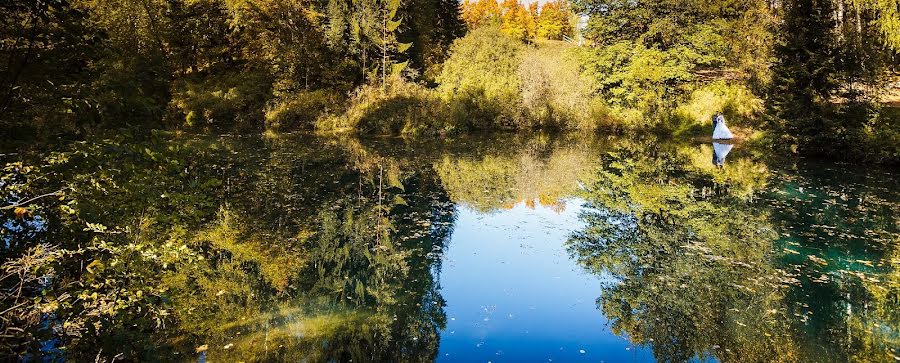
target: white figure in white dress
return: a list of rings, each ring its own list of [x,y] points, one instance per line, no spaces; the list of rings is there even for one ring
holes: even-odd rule
[[[713,133],[713,140],[729,140],[734,138],[732,134],[725,123],[725,117],[720,113],[718,113],[713,116],[713,124],[714,128]]]

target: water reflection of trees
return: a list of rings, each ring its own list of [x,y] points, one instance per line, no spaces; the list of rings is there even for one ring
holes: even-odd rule
[[[523,202],[533,208],[536,202],[553,209],[560,210],[566,208],[563,199],[578,194],[582,182],[593,178],[598,165],[596,156],[598,148],[603,146],[594,138],[575,135],[540,136],[526,138],[510,136],[495,142],[503,146],[493,148],[475,148],[461,152],[444,152],[434,163],[435,170],[453,200],[484,212],[511,208],[517,203]]]
[[[782,273],[771,267],[768,262],[773,233],[765,218],[745,203],[747,183],[758,183],[759,175],[713,175],[715,169],[706,158],[703,164],[692,163],[694,150],[683,150],[670,146],[639,142],[622,144],[604,156],[598,181],[589,187],[589,212],[582,216],[589,226],[569,240],[570,253],[589,271],[602,275],[610,274],[613,280],[598,299],[598,305],[611,320],[614,333],[627,335],[637,344],[651,346],[657,359],[664,361],[686,361],[696,356],[714,356],[720,359],[739,358],[743,361],[775,361],[795,354],[778,327],[782,312],[780,305]]]
[[[896,347],[896,318],[886,306],[897,300],[894,286],[876,281],[894,276],[870,271],[867,288],[877,292],[860,292],[861,284],[846,277],[830,280],[818,267],[839,263],[840,258],[812,254],[779,233],[786,231],[801,233],[818,225],[797,215],[817,215],[821,224],[849,218],[847,208],[842,216],[814,212],[803,208],[821,209],[813,202],[794,209],[789,202],[778,202],[786,186],[763,165],[745,157],[732,155],[726,168],[718,172],[708,160],[709,150],[638,142],[621,144],[603,157],[599,180],[588,188],[589,211],[582,216],[588,227],[572,236],[568,250],[585,269],[611,280],[596,302],[611,320],[613,332],[627,336],[636,344],[649,346],[660,361],[688,361],[696,357],[732,361],[816,361],[826,359],[857,361],[884,361],[893,355],[891,347]],[[876,218],[858,224],[874,230],[886,231],[880,220],[892,213],[872,212]],[[847,304],[864,309],[848,316]],[[786,242],[793,243],[790,253],[781,252]],[[774,202],[785,208],[771,208],[761,204]],[[866,189],[852,191],[866,196]],[[811,281],[824,275],[825,281]],[[862,273],[851,268],[850,275]],[[766,185],[772,179],[779,185]],[[791,260],[795,253],[801,261]]]
[[[444,325],[443,304],[436,282],[441,253],[452,228],[454,209],[432,173],[383,167],[362,169],[341,146],[319,139],[251,140],[195,140],[179,139],[126,143],[111,141],[73,146],[73,151],[35,161],[34,176],[14,181],[20,191],[30,193],[68,185],[72,191],[59,200],[43,200],[28,213],[47,220],[38,240],[11,235],[10,256],[23,255],[39,241],[48,241],[53,252],[44,269],[34,271],[35,276],[49,278],[50,284],[29,280],[25,295],[42,297],[26,307],[31,311],[53,312],[46,325],[21,323],[31,336],[21,341],[4,340],[11,355],[36,350],[41,341],[54,341],[44,353],[79,361],[103,357],[194,359],[199,353],[216,360],[304,359],[315,361],[428,361],[436,355],[439,329]],[[392,161],[372,156],[371,165],[389,165]],[[4,299],[4,309],[20,302]]]
[[[316,138],[307,137],[194,139],[170,136],[74,144],[67,152],[23,156],[3,169],[3,199],[7,202],[66,188],[61,195],[42,199],[22,211],[3,210],[4,267],[26,277],[0,280],[3,330],[18,333],[0,342],[7,355],[31,351],[76,361],[104,358],[191,360],[202,354],[211,360],[424,361],[434,359],[445,318],[438,283],[442,256],[452,231],[457,202],[486,212],[533,200],[555,208],[573,193],[588,199],[587,227],[569,240],[570,253],[589,271],[614,277],[597,301],[617,332],[654,349],[657,359],[679,361],[698,356],[735,361],[797,361],[827,355],[846,360],[885,360],[897,344],[897,238],[891,185],[844,190],[846,183],[808,201],[813,181],[798,179],[796,170],[774,172],[736,150],[723,170],[713,167],[711,149],[645,140],[605,140],[572,136],[498,135],[487,138],[418,142],[390,139]],[[827,242],[839,230],[858,237],[843,245]],[[21,285],[29,303],[12,295]],[[840,192],[861,197],[859,202],[841,199]],[[825,242],[809,248],[814,234]]]
[[[4,339],[10,354],[39,351],[41,342],[53,342],[46,353],[80,361],[120,355],[132,359],[169,356],[189,359],[201,353],[214,360],[295,359],[353,361],[426,361],[434,358],[445,318],[437,281],[442,257],[454,223],[455,204],[462,202],[488,211],[526,199],[560,207],[560,200],[579,190],[579,180],[594,173],[592,138],[508,135],[443,142],[407,142],[400,140],[304,137],[196,139],[158,135],[142,140],[122,139],[73,144],[68,150],[48,156],[38,153],[6,167],[3,180],[8,200],[67,187],[66,195],[32,204],[24,215],[5,214],[3,237],[9,244],[7,266],[27,255],[46,267],[30,272],[24,296],[37,299],[27,305],[16,299],[2,299],[8,316],[28,317],[8,326],[29,332],[18,340]],[[509,172],[481,174],[480,170],[494,170],[492,159]],[[483,189],[505,187],[498,199]],[[14,289],[21,280],[7,279],[3,288]]]
[[[332,144],[324,140],[270,140],[267,146],[271,148],[257,173],[258,182],[235,186],[231,204],[244,206],[236,215],[245,216],[245,240],[260,239],[255,248],[276,242],[293,246],[292,261],[303,261],[291,272],[291,264],[272,257],[266,261],[277,276],[264,284],[275,290],[259,293],[260,306],[248,314],[265,318],[247,322],[247,306],[239,303],[234,314],[220,314],[221,307],[210,305],[209,314],[199,316],[200,326],[181,329],[187,333],[206,331],[206,341],[216,342],[216,348],[236,344],[230,349],[210,349],[208,357],[223,360],[260,358],[354,361],[429,361],[436,355],[439,331],[444,326],[443,303],[436,286],[441,252],[452,228],[454,210],[432,175],[413,168],[401,170],[396,161],[371,154],[348,153],[343,143]],[[212,291],[207,301],[214,302],[232,296],[230,290]],[[255,270],[266,277],[266,263]],[[308,142],[323,143],[314,146],[301,144]],[[276,273],[292,277],[286,281]],[[260,199],[266,200],[261,205],[253,202]],[[196,339],[194,345],[206,342]]]

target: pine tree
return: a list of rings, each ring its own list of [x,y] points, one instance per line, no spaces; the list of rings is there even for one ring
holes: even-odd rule
[[[410,67],[420,70],[422,79],[431,82],[435,79],[440,71],[441,64],[445,61],[450,46],[454,40],[465,34],[465,28],[460,15],[460,6],[457,0],[408,0],[400,11],[400,15],[405,21],[404,29],[399,36],[402,42],[414,43],[409,51]]]
[[[771,105],[776,116],[772,121],[776,130],[794,140],[809,151],[820,151],[826,144],[838,140],[840,131],[834,120],[831,103],[837,89],[835,61],[836,54],[835,23],[833,11],[830,0],[792,0],[784,3],[784,19],[781,31],[784,37],[783,44],[776,50],[778,61],[774,68],[774,84],[772,88]]]
[[[382,89],[386,88],[386,84],[388,77],[398,77],[408,65],[408,60],[401,62],[398,59],[411,47],[412,43],[402,43],[398,40],[397,36],[399,28],[402,24],[402,19],[397,16],[401,4],[401,0],[385,0],[380,5],[381,35],[377,42],[379,48],[381,52],[381,77]]]

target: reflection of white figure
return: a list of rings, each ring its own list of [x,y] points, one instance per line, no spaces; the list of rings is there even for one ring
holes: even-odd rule
[[[713,144],[713,164],[717,167],[724,168],[725,159],[732,149],[734,145],[728,144],[714,143]]]
[[[713,140],[728,140],[733,139],[733,135],[730,131],[725,123],[725,117],[720,113],[718,113],[713,116],[713,124],[714,128],[713,133]]]

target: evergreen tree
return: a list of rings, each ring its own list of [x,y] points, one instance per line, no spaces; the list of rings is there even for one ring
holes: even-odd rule
[[[770,121],[778,132],[808,151],[821,151],[828,145],[835,146],[832,142],[841,141],[841,131],[836,122],[831,104],[839,86],[836,80],[837,72],[835,65],[836,54],[835,21],[834,14],[830,0],[794,0],[784,3],[784,19],[781,31],[784,37],[783,42],[776,50],[778,61],[774,69],[775,80],[772,89],[771,106],[776,116]]]
[[[414,44],[409,51],[411,67],[421,71],[422,78],[431,83],[440,72],[441,64],[445,61],[450,46],[454,40],[464,35],[465,31],[465,26],[461,20],[460,7],[457,0],[410,0],[400,11],[406,22],[407,27],[400,35],[401,41]]]

